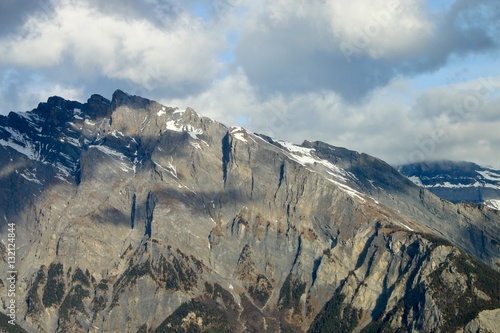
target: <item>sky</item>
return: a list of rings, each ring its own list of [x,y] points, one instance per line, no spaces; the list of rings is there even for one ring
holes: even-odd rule
[[[465,160],[500,168],[500,2],[496,0],[272,0],[176,0],[46,0],[0,0],[0,113],[30,110],[53,95],[84,102],[94,93],[109,98],[116,89],[155,100],[165,105],[183,108],[192,107],[199,113],[228,125],[242,126],[254,132],[297,143],[317,140],[376,156],[394,165],[437,159]]]

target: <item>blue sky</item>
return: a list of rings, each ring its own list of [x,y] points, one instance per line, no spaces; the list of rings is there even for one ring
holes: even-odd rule
[[[143,1],[53,0],[40,2],[35,0],[5,0],[0,3],[0,113],[29,110],[52,95],[83,101],[96,92],[108,98],[117,89],[144,96],[171,106],[194,107],[200,114],[214,118],[228,125],[242,125],[253,131],[298,143],[304,140],[319,140],[374,155],[394,164],[436,159],[467,160],[500,167],[500,136],[496,133],[500,125],[500,2],[491,0],[404,1],[360,0],[253,0],[180,1],[152,0]]]

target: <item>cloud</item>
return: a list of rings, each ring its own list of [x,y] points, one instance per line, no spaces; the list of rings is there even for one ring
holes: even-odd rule
[[[340,49],[340,43],[331,32],[329,18],[324,12],[326,8],[323,3],[316,1],[311,2],[309,6],[298,0],[281,0],[278,5],[273,2],[262,8],[252,8],[240,35],[239,41],[235,49],[235,65],[244,68],[252,85],[257,86],[263,94],[272,94],[280,92],[291,93],[321,89],[334,90],[349,99],[353,100],[364,95],[374,87],[387,83],[390,71],[389,64],[381,62],[377,64],[370,58],[366,56],[362,62],[349,64]],[[377,71],[372,70],[378,65]]]
[[[425,46],[432,37],[434,30],[430,21],[424,10],[422,1],[389,1],[381,0],[375,1],[353,0],[346,0],[334,1],[330,0],[327,5],[333,35],[340,41],[342,51],[348,61],[357,54],[367,54],[372,58],[396,59],[400,57],[407,57]]]
[[[45,102],[51,95],[64,96],[64,98],[71,100],[83,101],[89,97],[84,95],[82,87],[65,86],[56,81],[48,81],[42,76],[33,74],[26,70],[0,70],[0,114],[7,114],[11,111],[24,111],[33,109],[41,102]]]
[[[0,3],[0,36],[15,33],[30,17],[35,16],[39,17],[41,19],[47,19],[54,14],[54,8],[51,0],[44,1],[34,0],[25,0],[21,1],[15,0],[2,0]]]
[[[479,120],[500,118],[500,114],[494,111],[498,105],[500,89],[500,76],[490,76],[435,88],[428,89],[419,96],[413,109],[416,119],[436,119],[444,117],[451,123],[464,122],[471,120]]]
[[[464,1],[457,1],[448,11],[432,14],[424,8],[425,4],[420,1],[378,1],[346,0],[305,2],[301,0],[283,0],[253,7],[243,29],[236,50],[235,65],[245,68],[251,83],[266,93],[284,92],[291,93],[321,89],[333,90],[351,102],[362,100],[369,92],[385,85],[399,75],[410,77],[416,74],[435,70],[446,64],[450,56],[498,50],[498,5],[492,1],[479,1],[473,6]]]
[[[205,86],[211,82],[220,70],[222,65],[217,58],[217,53],[225,48],[225,36],[215,27],[208,31],[202,21],[184,13],[178,15],[164,26],[158,26],[139,16],[110,16],[83,2],[62,1],[57,8],[55,19],[48,21],[33,17],[28,20],[20,33],[14,36],[4,37],[0,45],[0,62],[13,66],[39,68],[57,68],[58,73],[63,70],[71,73],[71,77],[79,79],[90,79],[100,76],[132,83],[150,90],[160,87],[180,93]],[[37,50],[35,57],[32,50]]]
[[[290,94],[320,90],[332,90],[351,103],[361,101],[372,91],[387,84],[398,75],[408,76],[434,70],[445,64],[450,55],[490,50],[498,48],[498,5],[495,1],[481,0],[473,6],[468,1],[458,0],[444,12],[430,13],[421,1],[312,0],[282,0],[270,2],[239,0],[221,0],[209,2],[191,0],[182,2],[151,0],[140,3],[134,1],[54,0],[49,7],[35,6],[29,10],[27,6],[13,7],[10,0],[3,5],[17,17],[25,18],[22,25],[17,27],[17,33],[5,35],[0,39],[0,63],[13,67],[50,68],[57,74],[71,72],[70,76],[63,76],[66,84],[105,78],[158,95],[162,90],[171,96],[192,94],[206,89],[214,79],[243,67],[250,83],[262,97],[279,93]]]

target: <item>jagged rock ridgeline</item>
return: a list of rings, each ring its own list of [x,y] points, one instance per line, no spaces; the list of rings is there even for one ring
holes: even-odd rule
[[[497,322],[500,306],[500,212],[482,206],[450,203],[417,186],[380,159],[324,143],[306,141],[299,146],[250,132],[240,127],[227,127],[190,109],[170,108],[144,98],[116,91],[110,101],[94,94],[85,104],[54,97],[28,113],[11,113],[0,119],[0,188],[3,217],[1,235],[5,239],[7,222],[17,224],[18,325],[28,332],[333,332],[398,330],[435,332],[486,329]],[[6,252],[3,246],[1,266],[6,267]],[[5,295],[5,281],[1,282],[1,295]]]

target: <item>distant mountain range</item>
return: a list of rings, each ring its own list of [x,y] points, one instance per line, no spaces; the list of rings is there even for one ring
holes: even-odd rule
[[[429,192],[440,187],[470,189],[479,181],[494,186],[498,172],[469,165],[470,171],[457,171],[461,180],[426,168],[424,164],[413,168],[419,172],[410,175],[428,188],[417,186],[394,168],[378,158],[318,141],[295,144],[205,118],[192,109],[181,110],[117,90],[110,99],[94,94],[84,103],[52,97],[30,112],[12,112],[0,118],[0,268],[0,332],[128,332],[137,333],[188,332],[477,332],[498,331],[500,324],[500,212],[482,205],[461,202],[456,205]],[[469,201],[480,202],[489,198],[489,192],[482,191]],[[9,291],[12,287],[11,271],[15,273],[15,298]]]
[[[500,209],[500,170],[489,167],[482,167],[477,164],[469,162],[439,161],[434,161],[430,162],[423,162],[398,166],[397,169],[416,184],[425,188],[442,198],[455,203],[462,202],[469,202],[478,204],[483,203],[495,209]]]

